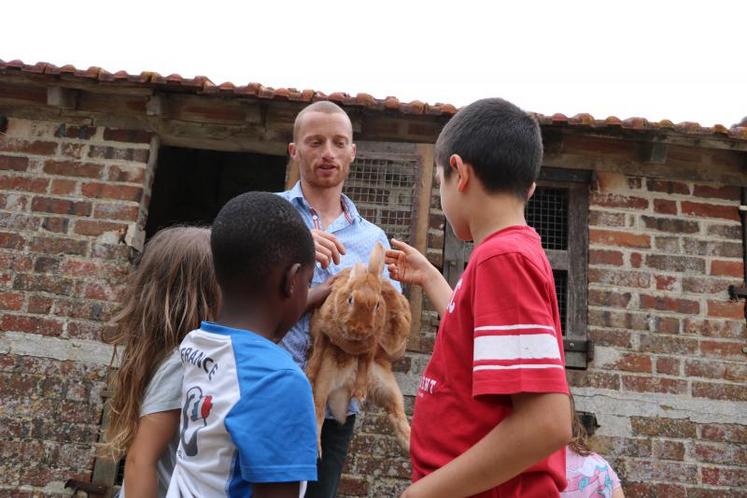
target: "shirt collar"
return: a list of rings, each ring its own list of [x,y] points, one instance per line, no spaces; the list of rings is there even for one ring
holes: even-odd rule
[[[361,217],[355,205],[349,197],[344,194],[341,194],[343,204],[348,217],[353,223],[356,219],[360,221]],[[289,196],[290,200],[298,199],[307,209],[311,210],[311,206],[304,196],[301,186],[300,181],[297,182],[289,192]]]

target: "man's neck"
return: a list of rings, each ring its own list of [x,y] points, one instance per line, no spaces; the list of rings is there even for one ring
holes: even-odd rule
[[[342,192],[342,183],[338,186],[326,188],[322,188],[314,187],[302,181],[301,186],[304,197],[319,215],[322,228],[325,229],[342,214],[341,196]]]
[[[273,342],[279,342],[275,335],[275,330],[277,326],[276,321],[271,319],[262,310],[263,306],[256,306],[251,309],[247,305],[251,300],[242,299],[240,303],[223,302],[218,318],[216,322],[221,325],[232,328],[248,330],[257,334]]]

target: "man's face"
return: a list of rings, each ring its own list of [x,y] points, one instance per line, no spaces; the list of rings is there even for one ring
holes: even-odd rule
[[[345,114],[337,113],[309,112],[303,115],[295,142],[289,145],[289,151],[292,158],[299,166],[301,179],[313,187],[324,188],[336,187],[344,182],[349,172],[350,165],[354,159],[356,148],[352,141],[352,132],[349,119]]]

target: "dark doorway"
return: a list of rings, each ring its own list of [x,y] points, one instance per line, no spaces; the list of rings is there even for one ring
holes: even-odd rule
[[[282,191],[285,185],[287,157],[239,152],[225,152],[165,146],[160,148],[146,226],[146,239],[150,237],[160,229],[177,224],[210,225],[223,205],[234,196],[247,191]]]

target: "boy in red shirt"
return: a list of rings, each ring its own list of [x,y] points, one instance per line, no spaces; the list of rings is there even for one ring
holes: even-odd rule
[[[453,291],[438,270],[415,249],[395,239],[387,256],[391,276],[403,282],[421,285],[442,317],[432,357],[419,384],[412,425],[411,452],[414,481],[401,498],[454,498],[557,497],[566,485],[564,448],[571,438],[571,421],[560,323],[552,270],[542,248],[539,235],[525,222],[524,206],[533,193],[542,160],[541,134],[536,120],[517,107],[501,99],[483,99],[460,110],[445,126],[436,143],[437,176],[443,210],[455,234],[462,240],[474,240],[475,246],[466,269]]]

